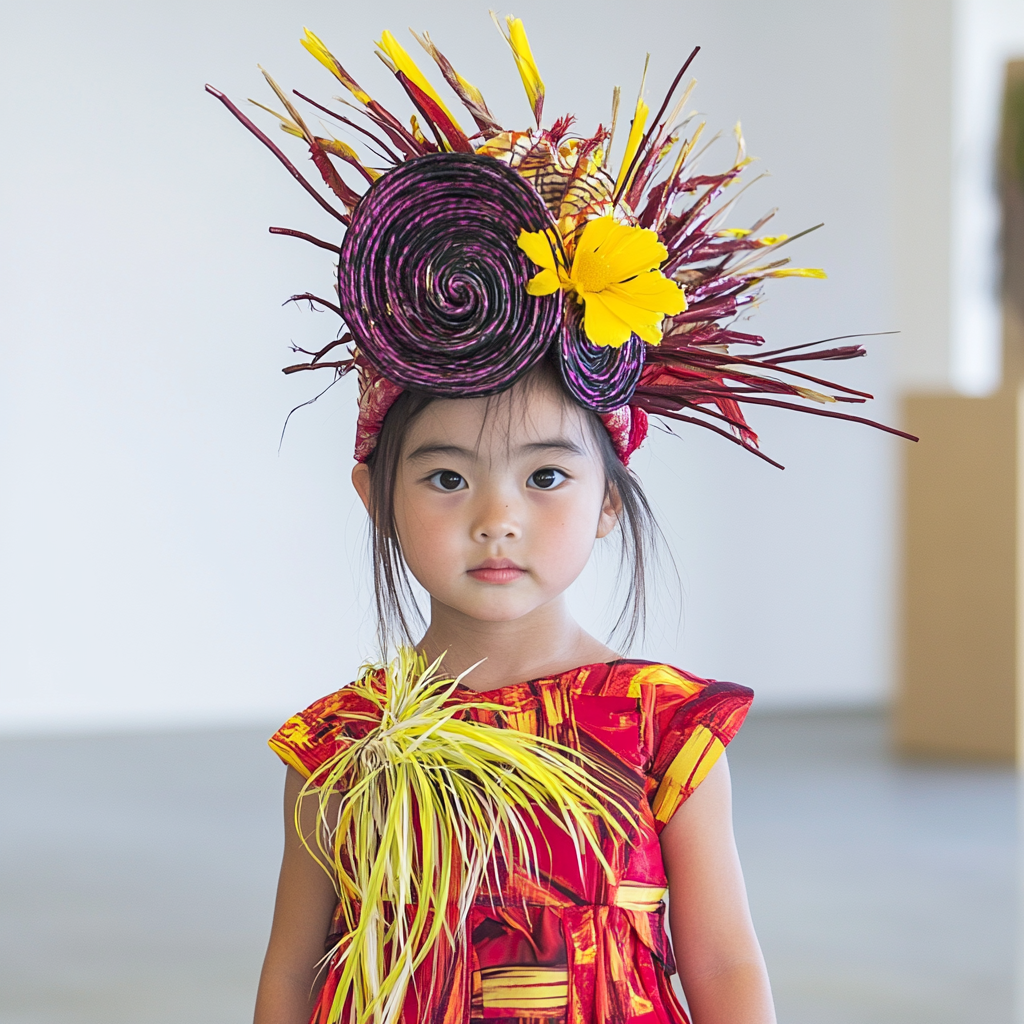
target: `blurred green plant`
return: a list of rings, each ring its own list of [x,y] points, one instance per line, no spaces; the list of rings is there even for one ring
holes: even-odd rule
[[[1001,169],[1004,182],[1012,183],[1024,191],[1024,61],[1013,61],[1008,66],[1003,112]]]

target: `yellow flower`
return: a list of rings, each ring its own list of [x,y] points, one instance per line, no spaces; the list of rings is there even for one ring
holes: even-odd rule
[[[541,270],[528,283],[527,290],[530,295],[549,295],[560,289],[576,293],[577,301],[584,304],[584,332],[594,345],[620,347],[634,333],[650,344],[659,344],[662,337],[661,324],[664,316],[683,312],[687,304],[682,289],[658,270],[668,252],[652,230],[619,224],[610,215],[587,222],[577,245],[571,267],[567,268],[553,231],[521,232],[517,244]]]

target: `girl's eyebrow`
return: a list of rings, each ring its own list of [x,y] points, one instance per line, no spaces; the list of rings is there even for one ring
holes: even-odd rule
[[[585,455],[586,451],[578,443],[566,438],[552,438],[519,446],[518,450],[524,454],[545,451],[557,451],[573,455]]]
[[[469,458],[473,458],[474,453],[467,449],[453,444],[433,443],[427,442],[414,450],[406,457],[410,461],[415,461],[437,456],[443,456]]]
[[[428,442],[414,449],[407,457],[407,461],[417,461],[440,456],[457,457],[472,459],[476,453],[470,450],[454,444]],[[570,439],[557,437],[518,446],[516,450],[522,454],[530,454],[545,451],[554,451],[572,455],[586,455],[585,449]]]

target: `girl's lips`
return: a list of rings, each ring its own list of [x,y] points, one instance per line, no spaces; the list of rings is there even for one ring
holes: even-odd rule
[[[517,580],[526,574],[526,570],[519,567],[509,560],[488,560],[476,568],[468,570],[468,575],[479,581],[494,584],[507,584]]]

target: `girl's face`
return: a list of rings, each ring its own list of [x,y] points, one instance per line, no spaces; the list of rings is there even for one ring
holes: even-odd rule
[[[608,534],[616,524],[615,496],[607,496],[604,469],[581,412],[567,406],[547,383],[505,392],[485,417],[486,399],[434,401],[411,425],[404,443],[394,494],[396,523],[402,550],[410,571],[436,602],[474,619],[497,622],[517,619],[556,600],[578,576],[589,559],[595,540]]]

